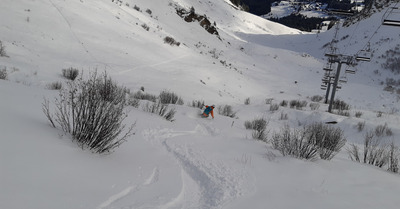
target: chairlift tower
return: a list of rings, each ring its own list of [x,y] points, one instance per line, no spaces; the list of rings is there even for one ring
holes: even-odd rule
[[[354,65],[354,57],[352,56],[338,54],[336,55],[330,55],[331,57],[331,62],[333,63],[337,63],[337,68],[333,78],[334,78],[332,85],[333,87],[330,100],[329,103],[328,112],[331,113],[332,111],[332,107],[337,89],[339,89],[342,87],[338,85],[342,66],[342,64],[345,64],[350,66]],[[348,71],[347,69],[346,73]],[[329,94],[329,92],[326,93]]]
[[[347,77],[341,78],[340,76],[342,65],[345,64],[348,66],[354,66],[356,65],[355,61],[370,61],[371,58],[370,45],[368,42],[366,49],[360,50],[357,54],[352,56],[348,55],[345,55],[337,53],[337,47],[334,45],[338,42],[337,40],[337,36],[339,28],[339,24],[337,24],[335,35],[330,44],[330,52],[324,54],[328,59],[328,63],[323,69],[325,72],[324,78],[322,80],[323,84],[321,85],[321,89],[326,90],[325,103],[329,103],[328,112],[331,113],[333,104],[335,97],[336,91],[342,87],[338,83],[347,83]],[[351,74],[355,74],[355,70],[346,69],[345,73]],[[332,86],[332,91],[331,95],[330,100],[328,100],[331,88]],[[336,64],[336,69],[334,72],[334,67]]]

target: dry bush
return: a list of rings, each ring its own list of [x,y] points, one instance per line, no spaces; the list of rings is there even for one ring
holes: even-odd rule
[[[183,105],[184,103],[183,99],[176,94],[176,93],[165,90],[164,90],[160,93],[159,98],[161,103],[164,104],[174,104]]]
[[[63,77],[73,81],[74,80],[76,79],[79,74],[79,70],[71,67],[70,68],[64,69],[62,69],[62,75]]]
[[[141,89],[141,91],[137,91],[136,93],[130,95],[134,98],[140,100],[145,100],[149,101],[156,102],[157,98],[157,97],[158,96],[147,93],[144,93]]]
[[[175,109],[168,109],[168,105],[167,104],[163,104],[159,101],[157,102],[147,102],[146,105],[143,106],[143,111],[155,114],[157,114],[162,117],[171,122],[175,121],[174,117],[176,112]]]
[[[8,56],[5,50],[6,47],[4,46],[1,40],[0,41],[0,57],[8,57]]]
[[[164,43],[169,43],[167,44],[173,45],[180,46],[180,42],[178,42],[173,38],[169,36],[168,36],[164,38]]]
[[[272,137],[271,141],[274,148],[278,150],[284,155],[288,155],[303,159],[310,159],[308,160],[316,159],[317,154],[322,159],[327,160],[331,160],[340,150],[346,142],[346,140],[343,135],[343,131],[339,128],[334,128],[328,125],[321,123],[313,123],[313,124],[304,126],[302,129],[292,129],[286,124],[279,133],[275,133]]]
[[[245,123],[244,124],[246,129],[251,129],[253,130],[252,137],[255,139],[263,141],[267,141],[267,137],[268,133],[267,129],[266,129],[269,122],[263,118],[257,118],[259,119],[255,119],[252,121],[245,121]]]
[[[82,148],[86,148],[98,153],[104,153],[113,151],[117,147],[125,141],[127,137],[132,136],[133,124],[124,135],[121,135],[125,128],[123,121],[127,116],[124,110],[126,99],[126,89],[118,86],[104,73],[102,78],[96,72],[91,74],[89,80],[85,81],[79,79],[77,82],[69,81],[65,89],[60,90],[59,98],[56,98],[54,102],[55,106],[55,116],[52,115],[50,110],[49,101],[45,99],[42,110],[53,126],[55,128],[57,123],[61,129],[66,132],[71,134],[73,138]]]
[[[205,104],[204,100],[193,100],[190,104],[189,102],[189,106],[201,109],[203,108]]]
[[[3,80],[7,80],[8,79],[8,75],[6,67],[2,68],[4,69],[0,69],[0,79]]]
[[[236,117],[236,112],[233,111],[232,106],[228,105],[222,105],[224,106],[219,106],[218,109],[217,108],[219,114],[225,116],[231,117],[232,118]]]

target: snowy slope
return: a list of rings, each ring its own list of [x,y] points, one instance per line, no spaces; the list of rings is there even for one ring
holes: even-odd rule
[[[287,123],[293,127],[314,121],[338,121],[349,142],[361,143],[364,132],[358,132],[354,127],[359,121],[366,121],[366,129],[387,123],[394,134],[385,140],[399,142],[399,116],[396,110],[400,109],[396,95],[383,91],[380,81],[394,75],[382,70],[380,77],[373,72],[380,68],[381,58],[357,65],[357,74],[348,76],[349,81],[337,95],[353,106],[352,116],[356,110],[364,112],[361,118],[339,116],[327,113],[325,103],[315,112],[308,107],[302,111],[281,107],[279,111],[271,112],[264,99],[272,98],[273,103],[293,99],[308,100],[311,96],[325,94],[319,88],[323,74],[325,44],[332,40],[334,30],[319,34],[304,33],[234,9],[229,0],[201,1],[179,0],[172,1],[154,0],[135,0],[118,3],[111,0],[87,0],[73,1],[51,0],[2,0],[0,8],[0,38],[9,57],[0,57],[0,69],[7,69],[8,81],[0,80],[0,148],[0,208],[15,209],[25,208],[40,209],[67,208],[99,209],[114,208],[261,208],[305,208],[380,208],[393,209],[399,206],[400,176],[378,168],[352,162],[344,149],[331,161],[305,161],[283,156],[269,144],[253,140],[250,131],[244,129],[243,122],[262,116],[270,121],[268,127],[271,134]],[[47,85],[55,81],[65,81],[61,75],[61,69],[70,67],[79,68],[87,76],[89,71],[107,71],[111,77],[134,92],[143,86],[146,92],[156,94],[165,89],[175,92],[188,103],[194,100],[203,100],[208,104],[231,105],[237,113],[236,119],[216,114],[215,120],[197,118],[201,110],[183,105],[175,105],[177,112],[173,123],[137,108],[128,107],[129,114],[124,123],[131,124],[136,123],[135,134],[110,155],[97,155],[81,149],[72,141],[69,135],[51,127],[41,110],[44,97],[51,99],[57,96],[58,92],[47,89]],[[339,39],[348,36],[338,43],[340,53],[355,54],[369,41],[376,57],[399,43],[397,28],[380,27],[381,12],[357,24],[339,30]],[[205,15],[216,24],[221,39],[208,33],[196,22],[187,23],[175,13],[178,6],[187,10],[193,7],[198,15]],[[163,40],[167,35],[180,42],[180,46],[165,44]],[[288,114],[289,120],[280,120],[281,114]],[[242,104],[247,97],[251,99],[251,105]],[[383,117],[376,117],[376,111],[385,112]]]

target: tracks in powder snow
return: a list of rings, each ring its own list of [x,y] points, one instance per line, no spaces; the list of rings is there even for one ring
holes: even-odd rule
[[[136,186],[130,186],[126,188],[122,191],[108,198],[108,200],[104,202],[99,206],[98,205],[97,209],[101,209],[116,208],[112,206],[120,200],[127,197],[127,196],[131,195],[145,187],[155,183],[158,181],[159,177],[159,168],[157,167],[155,167],[152,172],[150,176],[141,184]]]
[[[149,140],[156,142],[164,148],[171,155],[176,159],[181,169],[181,177],[182,187],[180,192],[176,197],[165,203],[160,203],[158,208],[162,209],[173,208],[202,208],[213,209],[221,208],[227,203],[239,197],[242,191],[240,187],[244,179],[242,172],[235,171],[224,163],[215,159],[207,158],[206,153],[202,153],[198,148],[187,143],[182,143],[182,140],[187,141],[188,139],[192,140],[197,137],[201,136],[208,137],[216,136],[220,133],[218,129],[214,128],[208,124],[203,123],[199,123],[193,131],[176,131],[169,129],[152,129],[145,131],[144,136]]]
[[[144,138],[165,151],[172,159],[176,160],[180,171],[174,173],[181,173],[176,180],[180,183],[180,188],[176,187],[174,191],[179,191],[175,195],[170,192],[156,194],[147,201],[138,200],[137,196],[146,192],[151,187],[156,187],[160,185],[159,189],[163,189],[161,185],[162,173],[167,173],[167,168],[155,167],[147,179],[142,183],[138,185],[128,187],[116,194],[111,196],[96,209],[127,208],[190,209],[190,208],[203,209],[222,209],[226,204],[242,195],[245,190],[241,186],[245,180],[245,176],[242,170],[236,170],[224,163],[222,159],[214,159],[209,156],[209,151],[203,152],[196,144],[196,140],[206,139],[212,137],[219,137],[220,131],[209,124],[198,121],[196,127],[191,131],[175,131],[171,129],[148,129],[143,132]]]

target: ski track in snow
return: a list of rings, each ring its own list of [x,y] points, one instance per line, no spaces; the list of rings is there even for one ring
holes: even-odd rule
[[[182,185],[181,192],[173,199],[166,203],[162,203],[158,208],[162,209],[173,208],[180,208],[184,209],[193,208],[215,209],[222,208],[227,203],[237,198],[243,194],[245,190],[241,186],[245,178],[243,172],[234,170],[222,162],[217,162],[211,159],[207,159],[202,153],[192,148],[186,144],[175,142],[173,138],[179,136],[199,135],[199,134],[215,136],[219,134],[219,130],[205,123],[199,123],[193,131],[176,131],[169,129],[149,129],[142,134],[149,140],[156,142],[165,148],[177,161],[181,168],[181,177]]]
[[[156,166],[153,170],[153,171],[149,177],[144,181],[144,183],[138,186],[130,186],[125,189],[122,191],[112,196],[106,201],[104,202],[99,206],[96,208],[98,209],[115,208],[111,206],[113,205],[113,204],[126,197],[129,195],[141,190],[143,187],[148,186],[152,184],[157,182],[159,178],[159,168],[157,167]]]

